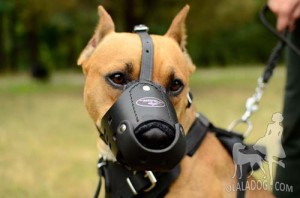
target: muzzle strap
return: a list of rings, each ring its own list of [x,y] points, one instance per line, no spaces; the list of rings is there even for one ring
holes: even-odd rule
[[[148,27],[144,25],[139,25],[134,27],[134,32],[136,32],[140,37],[142,44],[142,54],[141,65],[140,80],[150,81],[152,80],[153,60],[154,51],[153,42],[149,34],[148,33]]]

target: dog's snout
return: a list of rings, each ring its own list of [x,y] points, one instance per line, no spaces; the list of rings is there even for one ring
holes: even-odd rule
[[[145,124],[137,129],[135,134],[138,140],[141,144],[147,148],[152,149],[162,149],[166,148],[173,142],[175,135],[175,131],[169,126],[163,123],[159,122],[153,122]]]

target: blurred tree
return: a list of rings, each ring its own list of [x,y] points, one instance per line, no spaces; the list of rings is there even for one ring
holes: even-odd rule
[[[9,56],[10,62],[10,70],[14,72],[18,71],[17,70],[17,65],[18,65],[17,61],[19,58],[18,39],[17,31],[16,28],[18,21],[16,10],[17,9],[11,9],[8,16],[9,22],[8,33],[10,36],[11,47],[10,50],[10,58]]]
[[[8,20],[6,16],[7,15],[11,12],[9,11],[12,10],[12,6],[13,6],[12,2],[6,1],[0,1],[0,71],[5,71],[7,68],[8,63],[7,52],[9,47],[7,43],[6,41],[5,43],[7,32],[7,26]]]
[[[0,72],[4,70],[5,66],[5,58],[6,56],[4,55],[5,51],[4,48],[5,48],[3,40],[4,36],[3,35],[4,29],[3,31],[4,27],[4,16],[3,11],[0,11]]]
[[[258,62],[266,58],[270,48],[265,46],[270,46],[274,40],[270,39],[269,35],[260,24],[257,18],[258,10],[264,2],[258,1],[222,0],[166,0],[162,1],[156,0],[91,0],[87,1],[73,0],[54,0],[50,1],[40,0],[1,0],[0,5],[0,58],[1,70],[12,71],[27,70],[35,65],[48,69],[67,69],[75,67],[77,57],[91,36],[98,21],[97,6],[101,3],[112,16],[116,24],[116,31],[132,31],[133,26],[142,23],[148,25],[152,34],[164,34],[170,25],[172,19],[185,4],[190,4],[191,8],[187,21],[188,39],[188,49],[196,64],[208,66],[214,64],[219,64],[223,65],[235,63]]]
[[[44,24],[49,24],[52,18],[56,16],[57,13],[64,12],[74,8],[76,2],[75,0],[71,0],[57,1],[59,0],[45,1],[41,2],[40,0],[27,0],[25,1],[17,1],[15,7],[18,11],[19,16],[21,21],[24,25],[26,29],[27,44],[29,53],[29,64],[31,68],[31,72],[33,77],[39,79],[46,80],[49,76],[49,72],[45,60],[41,60],[40,48],[40,44],[44,42],[42,36],[43,30],[47,25]]]

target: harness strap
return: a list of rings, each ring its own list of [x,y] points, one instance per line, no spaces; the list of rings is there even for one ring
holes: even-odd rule
[[[180,165],[177,166],[169,172],[153,173],[155,178],[157,179],[157,183],[155,183],[155,190],[151,190],[151,187],[154,187],[152,181],[148,177],[147,172],[138,172],[132,171],[119,164],[119,163],[108,161],[106,166],[101,169],[103,169],[102,173],[104,173],[103,177],[106,179],[108,178],[108,182],[106,181],[106,197],[118,198],[123,197],[121,198],[142,197],[148,198],[155,197],[163,197],[167,192],[169,185],[179,176],[180,170]]]
[[[209,130],[210,123],[207,118],[202,115],[199,112],[197,116],[197,117],[191,127],[186,137],[187,145],[187,155],[191,157],[191,155],[192,157],[201,144],[205,136]]]
[[[244,138],[241,134],[234,132],[225,130],[221,128],[215,127],[205,116],[198,112],[197,118],[194,122],[187,136],[187,155],[192,156],[196,152],[205,136],[208,131],[214,132],[216,136],[221,143],[227,151],[232,158],[233,156],[233,148],[235,143],[241,143],[247,147],[243,150],[244,154],[251,154],[255,153],[260,155],[264,160],[265,156],[263,154],[254,149],[252,145],[245,145],[243,142]],[[238,184],[240,187],[237,192],[237,198],[244,198],[245,196],[246,185],[248,173],[252,170],[249,164],[244,164],[242,168],[242,174],[239,172],[237,172]],[[261,167],[257,164],[253,168],[253,170],[257,170]],[[262,147],[260,150],[261,151],[266,148]]]
[[[256,154],[260,155],[262,159],[265,159],[265,155],[262,153],[267,153],[265,152],[265,147],[256,145],[256,149],[253,148],[253,145],[244,144],[243,139],[244,141],[244,136],[238,133],[225,130],[221,128],[215,127],[214,125],[210,124],[210,131],[215,133],[217,137],[227,151],[233,159],[233,148],[235,144],[239,143],[245,146],[245,147],[242,152],[247,155],[248,154]],[[239,170],[237,173],[238,183],[239,188],[237,190],[237,198],[243,198],[245,197],[246,187],[247,178],[248,174],[252,171],[249,163],[247,164],[243,164],[241,168],[242,168],[242,172],[241,174]],[[259,169],[260,165],[256,164],[252,167],[254,171]]]

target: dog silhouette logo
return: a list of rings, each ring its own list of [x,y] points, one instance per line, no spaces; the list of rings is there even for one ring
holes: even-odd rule
[[[241,143],[235,143],[233,147],[233,158],[235,166],[234,176],[233,174],[232,178],[234,178],[237,174],[239,177],[239,179],[241,179],[243,174],[243,167],[246,167],[243,165],[248,165],[249,163],[251,170],[251,172],[248,177],[249,177],[254,173],[252,172],[258,168],[253,167],[256,165],[257,165],[260,167],[264,174],[265,176],[265,171],[262,165],[262,163],[264,160],[262,156],[255,152],[256,153],[250,153],[246,152],[246,146]],[[238,175],[238,167],[240,171]]]
[[[281,140],[283,129],[281,123],[284,119],[281,113],[273,113],[271,120],[272,122],[268,124],[266,131],[264,136],[258,139],[254,145],[252,146],[252,150],[257,152],[246,152],[247,149],[246,146],[241,143],[235,143],[232,151],[235,168],[233,178],[237,175],[241,178],[242,177],[243,169],[247,163],[249,166],[250,164],[251,172],[249,176],[250,177],[255,169],[255,165],[258,165],[264,174],[264,179],[266,176],[266,172],[262,165],[263,161],[267,162],[270,178],[270,184],[272,187],[274,179],[273,167],[274,163],[284,168],[285,168],[285,164],[283,160],[286,156],[286,155],[282,146]],[[238,173],[238,169],[240,170],[239,175]]]

